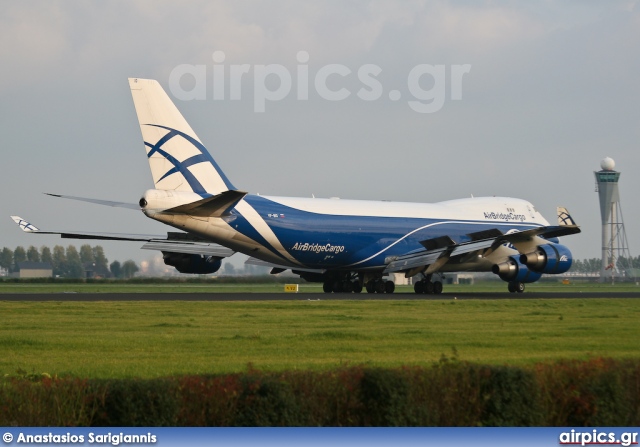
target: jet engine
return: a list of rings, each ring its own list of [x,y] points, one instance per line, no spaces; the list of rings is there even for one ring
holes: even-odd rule
[[[498,275],[503,280],[509,282],[531,283],[536,281],[541,278],[541,273],[530,270],[526,265],[520,262],[515,256],[510,256],[507,261],[502,263],[493,265],[492,270],[493,273]]]
[[[196,254],[191,254],[167,252],[163,252],[163,259],[165,264],[176,268],[180,273],[199,274],[207,274],[214,273],[220,269],[222,258],[211,256],[204,256]]]
[[[572,256],[570,250],[565,246],[558,244],[545,244],[537,247],[533,252],[521,255],[519,260],[533,271],[541,273],[558,274],[564,273],[569,270],[572,264]]]

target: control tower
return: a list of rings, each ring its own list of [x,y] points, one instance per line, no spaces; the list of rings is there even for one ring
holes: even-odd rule
[[[594,172],[596,180],[596,191],[599,195],[602,227],[602,259],[600,277],[600,282],[605,282],[608,277],[614,282],[616,277],[621,278],[630,276],[632,271],[631,266],[631,257],[626,236],[620,203],[618,184],[620,173],[614,170],[616,164],[612,158],[607,157],[601,161],[601,170]]]

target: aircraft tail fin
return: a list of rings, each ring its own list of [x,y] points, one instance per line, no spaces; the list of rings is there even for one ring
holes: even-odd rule
[[[151,170],[156,189],[193,192],[205,197],[236,189],[230,182],[174,104],[159,83],[154,80],[130,78],[129,83]]]

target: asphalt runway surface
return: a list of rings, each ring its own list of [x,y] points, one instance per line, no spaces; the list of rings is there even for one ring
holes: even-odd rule
[[[504,292],[500,293],[481,292],[477,293],[470,292],[464,293],[443,293],[439,295],[420,295],[412,293],[378,294],[362,293],[358,294],[350,293],[331,294],[319,293],[164,293],[19,293],[0,294],[0,301],[22,301],[27,302],[50,301],[63,301],[67,302],[82,301],[96,302],[105,301],[210,301],[280,301],[355,300],[432,300],[471,299],[478,300],[511,299],[523,300],[530,299],[581,299],[604,298],[640,298],[640,292],[603,292],[526,292],[521,294]]]

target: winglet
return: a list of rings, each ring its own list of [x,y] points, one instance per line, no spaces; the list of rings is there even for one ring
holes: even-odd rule
[[[12,220],[17,224],[19,225],[21,229],[25,232],[39,232],[40,230],[36,227],[27,221],[18,216],[11,216]]]
[[[557,207],[558,225],[561,226],[577,226],[576,222],[574,220],[567,209],[563,207]]]

